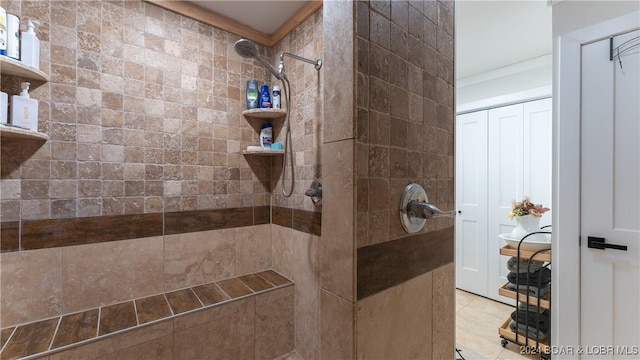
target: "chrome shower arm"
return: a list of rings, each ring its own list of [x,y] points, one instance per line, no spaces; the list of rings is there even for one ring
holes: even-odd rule
[[[282,80],[282,75],[279,71],[274,68],[274,66],[269,63],[263,58],[260,56],[255,57],[256,61],[257,60],[275,76],[278,80]]]
[[[297,60],[305,62],[314,65],[316,70],[320,70],[322,66],[322,61],[319,59],[315,60],[315,61],[302,57],[298,55],[286,52],[284,52],[280,54],[280,66],[281,70],[283,69],[283,65],[284,57],[288,56]]]

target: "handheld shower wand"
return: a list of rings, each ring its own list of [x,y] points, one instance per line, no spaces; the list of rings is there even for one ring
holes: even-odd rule
[[[253,41],[246,39],[240,39],[234,43],[234,50],[241,56],[245,58],[252,58],[257,60],[279,80],[282,82],[286,104],[285,131],[283,166],[281,175],[282,183],[282,192],[285,197],[290,197],[293,193],[295,183],[295,179],[293,157],[293,149],[291,136],[290,117],[290,84],[284,70],[284,56],[286,56],[315,65],[316,70],[320,69],[323,62],[319,59],[315,61],[310,60],[291,53],[284,52],[280,54],[280,62],[277,70],[260,55],[258,47]],[[285,184],[285,178],[288,161],[291,174],[291,185],[287,192]]]

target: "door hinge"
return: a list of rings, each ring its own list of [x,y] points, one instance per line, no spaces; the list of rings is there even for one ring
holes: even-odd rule
[[[578,236],[579,248],[581,245],[581,236],[580,235]]]

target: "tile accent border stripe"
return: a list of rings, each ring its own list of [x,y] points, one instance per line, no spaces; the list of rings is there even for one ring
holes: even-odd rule
[[[20,226],[19,221],[0,222],[0,251],[5,252],[18,251],[20,243]]]
[[[445,229],[416,235],[395,240],[358,248],[357,253],[357,299],[360,300],[429,272],[454,261],[454,228],[450,227]]]
[[[321,236],[321,213],[280,207],[258,206],[255,207],[200,210],[176,212],[122,215],[58,219],[28,220],[3,222],[0,223],[0,252],[10,252],[78,245],[193,232],[231,228],[272,223],[272,210],[274,223],[315,235]]]
[[[95,243],[156,236],[162,235],[163,218],[161,213],[152,213],[150,214],[120,215],[64,219],[28,220],[23,221],[21,237],[21,250],[28,250]]]
[[[290,228],[317,236],[321,236],[321,212],[308,211],[274,206],[272,209],[272,223]]]
[[[253,225],[253,208],[231,208],[220,210],[202,210],[173,212],[165,213],[165,222],[164,226],[165,234],[166,235],[222,229]]]

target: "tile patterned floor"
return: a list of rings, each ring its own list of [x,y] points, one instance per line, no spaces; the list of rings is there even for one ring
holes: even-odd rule
[[[520,354],[519,346],[509,343],[504,349],[501,345],[501,339],[498,334],[498,329],[510,315],[513,310],[511,306],[460,290],[456,290],[456,343],[466,360],[508,360],[539,359],[538,356],[530,355],[524,356]]]

